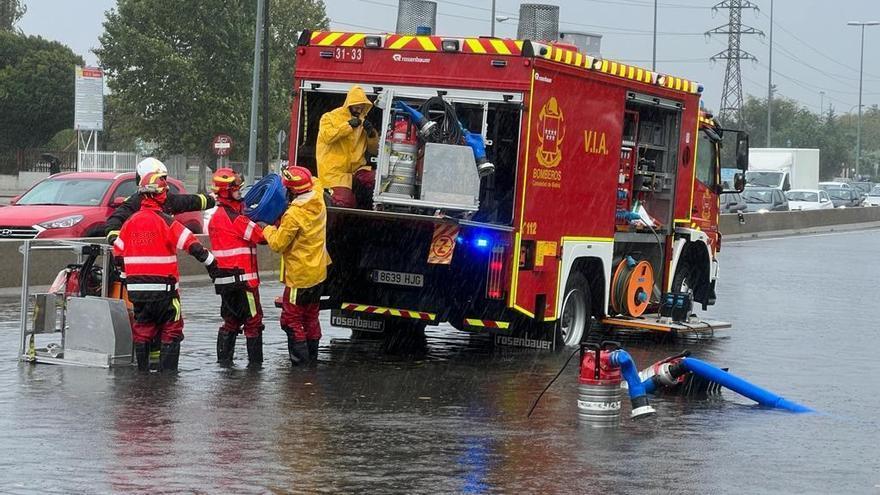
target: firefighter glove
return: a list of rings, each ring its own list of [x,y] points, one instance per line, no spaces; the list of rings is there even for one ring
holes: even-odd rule
[[[361,125],[361,123],[360,119],[356,117],[352,117],[348,122],[349,124],[352,128],[356,128]]]
[[[376,131],[374,125],[368,120],[364,120],[363,123],[363,127],[368,136],[373,137]]]
[[[118,237],[119,233],[118,229],[113,231],[109,232],[106,237],[107,244],[109,245],[113,245]]]

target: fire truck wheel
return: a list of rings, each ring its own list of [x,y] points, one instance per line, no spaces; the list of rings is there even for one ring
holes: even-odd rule
[[[699,275],[696,270],[689,261],[683,260],[678,264],[671,288],[672,292],[684,292],[693,294]]]
[[[585,339],[591,324],[591,296],[588,282],[582,273],[576,272],[569,276],[563,298],[562,309],[559,320],[555,326],[555,335],[557,343],[566,346],[577,346]]]

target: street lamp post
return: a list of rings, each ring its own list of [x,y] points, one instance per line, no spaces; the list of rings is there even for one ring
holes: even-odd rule
[[[859,26],[861,30],[860,61],[859,93],[858,104],[857,137],[855,167],[855,176],[859,175],[861,147],[862,104],[863,78],[864,46],[864,34],[866,26],[873,26],[880,25],[880,21],[851,21],[847,23],[850,26]]]
[[[495,38],[495,33],[496,11],[496,0],[492,0],[491,5],[491,29],[490,33],[491,37]]]

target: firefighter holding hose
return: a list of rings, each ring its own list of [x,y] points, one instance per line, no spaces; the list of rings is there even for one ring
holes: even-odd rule
[[[352,188],[354,182],[371,191],[375,182],[375,173],[366,163],[364,154],[367,150],[372,154],[378,154],[379,134],[366,117],[373,106],[360,86],[355,85],[349,91],[343,105],[323,115],[320,120],[316,151],[318,175],[324,187],[330,189],[333,206],[352,208],[358,206]]]
[[[320,298],[330,260],[326,247],[327,212],[320,183],[312,177],[308,169],[293,164],[281,170],[282,183],[287,190],[290,203],[277,226],[266,226],[263,230],[263,235],[270,249],[282,255],[282,280],[285,286],[282,298],[282,311],[280,323],[288,338],[289,358],[294,366],[316,362],[321,332],[319,320]]]
[[[146,372],[149,368],[149,344],[158,335],[161,341],[159,371],[177,371],[180,349],[180,343],[183,339],[183,321],[178,290],[179,273],[176,250],[184,250],[206,266],[211,279],[216,278],[217,264],[214,256],[199,243],[192,232],[162,210],[168,196],[167,173],[157,170],[140,177],[138,191],[141,195],[140,210],[125,222],[113,244],[114,255],[123,259],[127,275],[127,289],[134,308],[133,338],[138,369]]]
[[[217,343],[217,362],[228,366],[232,363],[237,335],[241,330],[245,334],[249,365],[257,365],[263,361],[262,345],[263,317],[258,288],[259,282],[256,245],[266,242],[261,228],[243,214],[243,204],[241,190],[243,183],[242,177],[229,168],[220,168],[212,176],[212,189],[217,197],[218,209],[211,218],[208,229],[213,253],[218,263],[218,275],[214,282],[217,293],[221,295],[221,315],[224,321],[218,332]]]

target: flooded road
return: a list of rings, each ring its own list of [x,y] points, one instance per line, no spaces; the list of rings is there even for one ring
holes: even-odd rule
[[[880,273],[880,231],[723,244],[718,303],[708,314],[735,324],[711,341],[668,343],[645,341],[626,345],[640,367],[687,347],[699,358],[721,366],[775,392],[824,412],[818,415],[799,415],[762,409],[729,391],[708,400],[656,397],[657,416],[635,424],[625,419],[618,430],[598,431],[578,425],[576,407],[577,367],[573,362],[528,420],[525,416],[533,400],[570,354],[491,348],[447,327],[428,331],[428,353],[422,356],[386,355],[377,343],[351,340],[348,330],[329,328],[326,314],[318,369],[291,371],[272,300],[281,287],[268,283],[262,291],[267,324],[263,370],[248,370],[241,338],[234,369],[221,369],[214,363],[219,300],[210,287],[185,287],[183,295],[186,324],[179,376],[17,363],[18,302],[10,298],[0,304],[0,493],[178,492],[213,493],[317,492],[446,493],[880,493],[880,389],[876,356],[880,338],[874,307]]]

